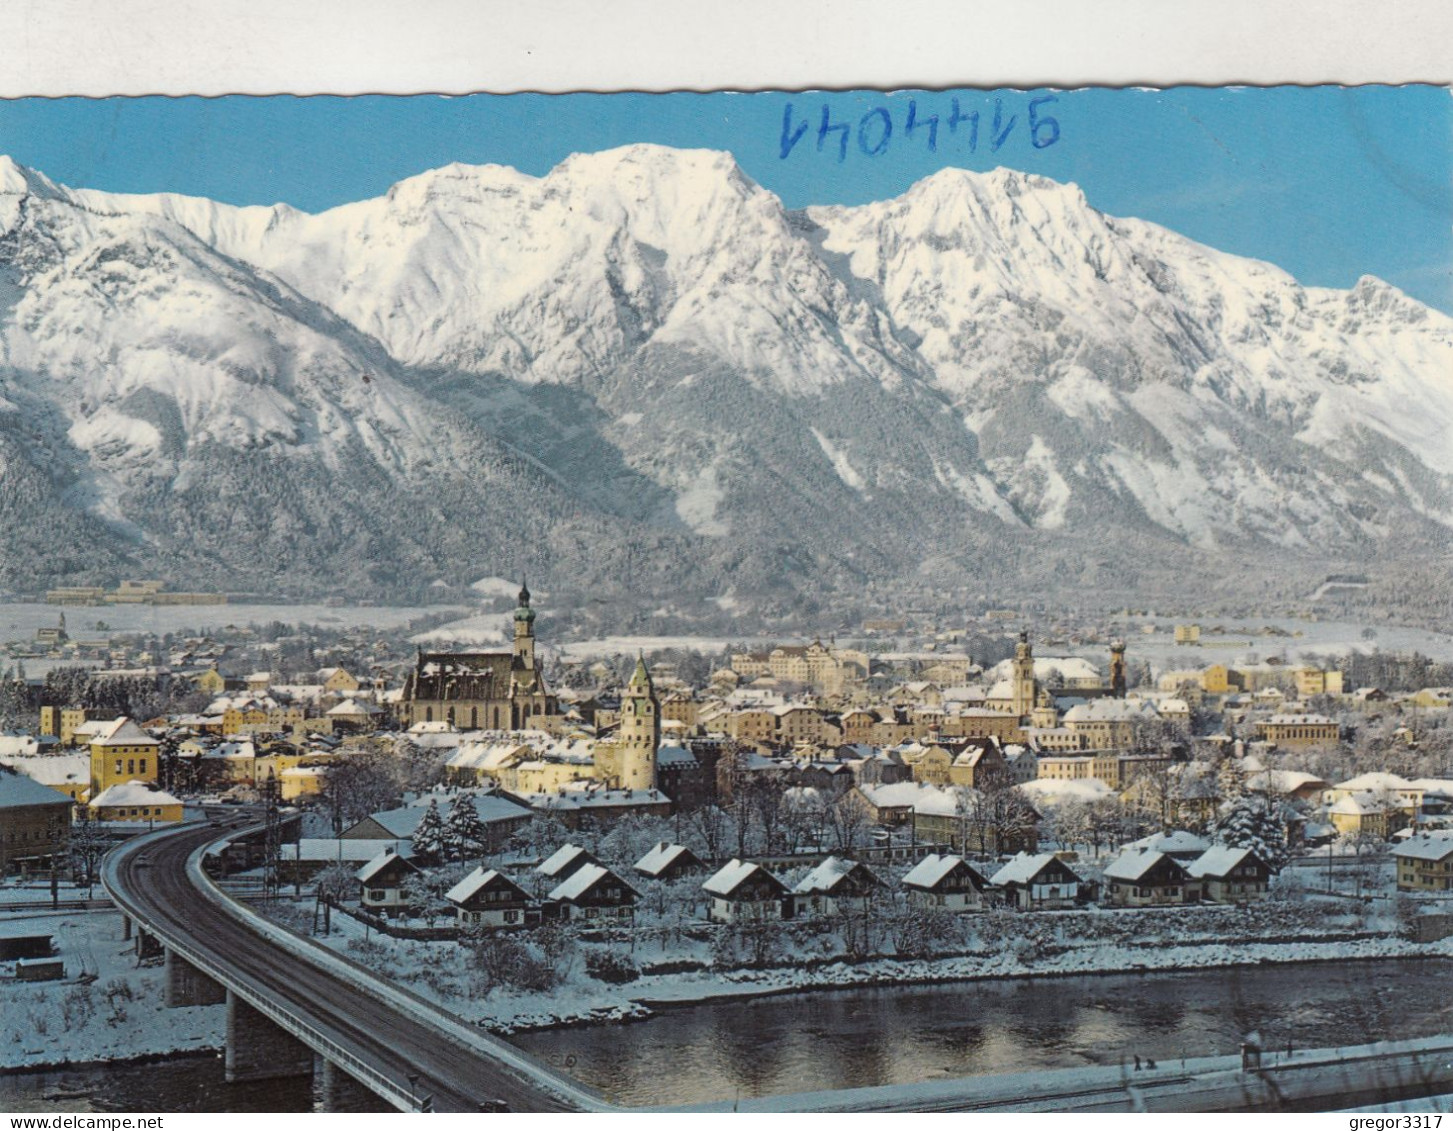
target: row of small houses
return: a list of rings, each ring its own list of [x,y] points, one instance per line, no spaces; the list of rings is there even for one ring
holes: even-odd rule
[[[632,922],[639,891],[582,847],[567,844],[534,870],[549,890],[542,901],[498,869],[479,866],[443,896],[454,906],[461,926],[500,927],[527,926],[549,919],[616,924]],[[993,899],[1020,910],[1069,908],[1089,902],[1095,890],[1067,861],[1056,855],[1020,853],[989,875],[963,856],[932,854],[923,858],[900,880],[911,904],[953,912],[981,911]],[[887,885],[862,862],[829,855],[792,888],[758,862],[733,859],[703,882],[709,920],[720,923],[789,919],[805,915],[861,912]],[[1246,903],[1265,898],[1273,870],[1250,849],[1215,845],[1186,860],[1174,852],[1143,847],[1124,854],[1106,868],[1103,901],[1112,906],[1160,906],[1203,902]],[[405,856],[390,848],[358,871],[363,907],[386,915],[403,911],[405,879],[420,870]],[[647,880],[672,880],[709,871],[688,847],[662,842],[634,864],[635,873]]]

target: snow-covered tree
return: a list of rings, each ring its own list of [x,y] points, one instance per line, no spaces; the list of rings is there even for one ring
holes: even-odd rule
[[[1284,826],[1273,806],[1265,797],[1253,794],[1247,794],[1233,802],[1222,814],[1215,827],[1213,835],[1217,841],[1228,846],[1250,849],[1275,871],[1280,871],[1286,862],[1288,854]]]
[[[486,842],[486,831],[480,819],[472,795],[461,793],[454,799],[442,835],[442,855],[444,859],[454,861],[474,858],[483,854]]]
[[[444,859],[444,838],[445,826],[437,806],[437,801],[432,799],[412,837],[412,844],[415,856],[423,863],[431,863]]]

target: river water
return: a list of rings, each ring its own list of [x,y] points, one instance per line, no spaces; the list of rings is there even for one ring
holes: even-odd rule
[[[1453,961],[1439,959],[1261,967],[1173,974],[1112,975],[800,994],[672,1009],[644,1022],[522,1034],[514,1043],[602,1090],[611,1100],[630,1105],[681,1103],[1127,1061],[1140,1054],[1168,1065],[1181,1057],[1235,1053],[1244,1034],[1257,1030],[1269,1048],[1310,1048],[1453,1032]],[[164,1063],[0,1076],[0,1111],[309,1111],[317,1102],[308,1079],[227,1086],[219,1056],[177,1058]],[[350,1110],[386,1110],[374,1097],[354,1093],[344,1103]]]

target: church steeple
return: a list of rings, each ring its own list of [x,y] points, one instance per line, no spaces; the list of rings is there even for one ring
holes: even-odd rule
[[[1012,713],[1021,718],[1029,716],[1036,705],[1036,684],[1032,648],[1030,643],[1028,629],[1020,631],[1019,641],[1016,646],[1012,672],[1013,698]]]
[[[532,672],[535,667],[535,641],[533,627],[536,615],[530,604],[531,596],[527,585],[522,576],[522,586],[518,596],[519,603],[513,615],[514,627],[514,636],[513,649],[515,660],[515,666]]]
[[[642,654],[638,654],[638,660],[622,700],[619,739],[621,748],[620,783],[624,789],[656,789],[656,758],[661,736],[660,705]]]

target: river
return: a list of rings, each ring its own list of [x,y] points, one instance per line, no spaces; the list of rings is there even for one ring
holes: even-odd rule
[[[538,1032],[515,1037],[515,1043],[628,1105],[681,1103],[1127,1061],[1140,1054],[1168,1064],[1181,1057],[1234,1053],[1245,1033],[1258,1030],[1269,1048],[1318,1047],[1453,1032],[1453,959],[1308,964],[1162,974],[1112,975],[808,993],[680,1008],[637,1023]],[[316,1100],[308,1080],[227,1086],[220,1058],[193,1056],[155,1063],[0,1076],[0,1111],[313,1111]],[[385,1110],[373,1097],[355,1093],[345,1103],[350,1110]]]

